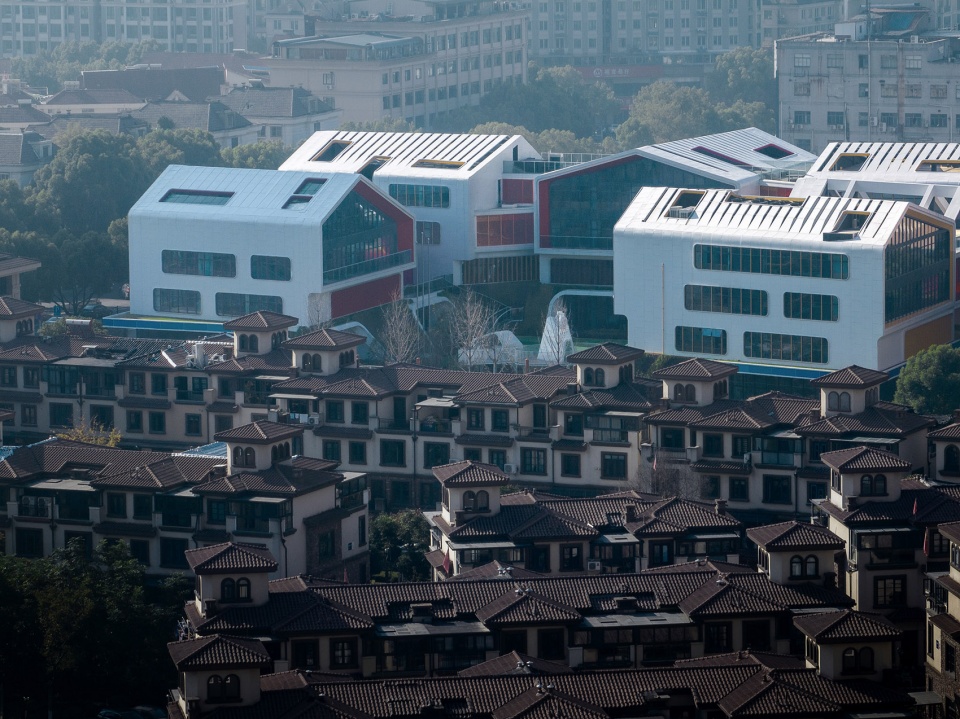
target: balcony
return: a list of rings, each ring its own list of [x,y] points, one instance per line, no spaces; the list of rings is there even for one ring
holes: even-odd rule
[[[609,429],[593,429],[593,442],[602,443],[629,444],[629,430]]]
[[[452,421],[448,419],[444,419],[435,417],[429,417],[419,422],[419,433],[424,434],[448,434],[452,433]]]
[[[203,391],[195,391],[179,389],[176,392],[176,400],[186,402],[204,402],[204,395]]]
[[[46,518],[50,517],[50,506],[51,502],[49,499],[41,497],[23,497],[18,505],[17,517],[40,518]]]
[[[377,431],[381,433],[410,433],[410,422],[405,418],[401,419],[385,418],[377,418]]]
[[[765,465],[792,467],[799,466],[799,461],[800,455],[792,452],[778,452],[762,451],[759,453],[760,459],[760,464]]]
[[[520,426],[516,426],[518,439],[532,441],[547,441],[551,439],[551,428],[547,427],[538,427]]]

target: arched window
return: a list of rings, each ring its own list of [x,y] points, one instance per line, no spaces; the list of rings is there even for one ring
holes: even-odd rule
[[[273,349],[279,348],[283,338],[280,332],[272,334],[271,341],[271,345]]]
[[[313,354],[313,363],[314,371],[322,371],[322,359],[320,354]]]
[[[865,671],[872,671],[874,668],[874,653],[872,648],[868,647],[862,647],[859,652],[859,669]]]
[[[244,450],[244,466],[251,468],[256,467],[256,454],[254,448],[249,447]]]
[[[279,453],[278,446],[274,445],[271,449],[271,459],[272,463],[276,463],[279,458]]]
[[[619,381],[623,383],[628,383],[632,382],[633,378],[633,369],[632,365],[625,365],[620,367],[619,372]]]
[[[250,335],[248,343],[250,352],[258,352],[258,337],[255,335]]]
[[[240,698],[240,688],[239,677],[233,673],[225,677],[223,681],[223,700],[234,700]]]
[[[239,345],[239,351],[247,351],[248,347],[248,339],[246,334],[240,334],[238,339]]]
[[[476,506],[476,494],[472,491],[466,491],[463,496],[463,507],[464,511],[473,511]]]
[[[831,391],[828,395],[828,410],[833,411],[837,411],[839,408],[839,396],[837,392]]]
[[[592,386],[594,383],[594,374],[592,368],[586,368],[583,372],[583,382],[585,386]]]
[[[948,445],[944,452],[944,462],[943,469],[947,471],[960,471],[960,449],[955,445]]]
[[[887,483],[885,475],[879,474],[874,476],[874,487],[873,485],[874,494],[878,496],[882,496],[887,494]]]
[[[851,400],[849,392],[842,392],[839,396],[839,411],[844,412],[851,412]]]
[[[801,556],[797,555],[790,559],[790,574],[791,578],[803,577],[804,565],[803,560]]]
[[[605,373],[603,369],[599,368],[595,370],[595,385],[601,387],[605,385]]]
[[[244,456],[243,449],[239,447],[235,447],[233,450],[233,464],[238,467],[244,467]]]
[[[236,581],[236,598],[240,601],[249,601],[251,598],[251,584],[249,579],[245,578],[242,578]]]
[[[207,681],[207,702],[215,702],[223,700],[223,681],[219,675],[211,675]]]
[[[478,490],[476,497],[476,509],[479,511],[483,511],[489,509],[489,495],[487,491],[483,490]]]
[[[221,581],[220,599],[227,602],[235,600],[237,597],[235,581],[231,578],[226,578]]]
[[[842,671],[847,672],[855,672],[858,667],[858,654],[856,649],[851,647],[844,650],[842,657]]]
[[[684,398],[684,388],[682,384],[677,384],[674,388],[674,400],[683,402]]]
[[[283,456],[285,460],[291,457],[291,447],[289,442],[285,442],[283,446]]]
[[[301,366],[304,371],[312,371],[313,368],[312,363],[312,355],[309,353],[304,353],[301,362]]]
[[[696,402],[696,389],[694,385],[688,384],[685,388],[685,400],[688,402]]]
[[[805,576],[812,578],[818,576],[819,573],[818,568],[818,558],[814,555],[808,555],[805,561]]]
[[[860,482],[860,495],[865,496],[872,496],[874,492],[873,476],[869,475],[862,475]]]

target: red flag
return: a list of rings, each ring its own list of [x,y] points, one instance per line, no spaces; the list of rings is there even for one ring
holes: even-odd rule
[[[923,552],[924,556],[929,557],[929,530],[924,530]]]
[[[918,513],[918,500],[916,497],[914,502],[912,514],[915,515]]]
[[[443,570],[449,575],[451,570],[452,565],[448,549],[445,554],[444,559],[442,565]]]

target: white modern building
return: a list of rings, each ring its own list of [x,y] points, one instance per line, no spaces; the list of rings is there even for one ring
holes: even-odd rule
[[[484,274],[492,264],[500,263],[499,273],[511,262],[518,264],[515,280],[537,279],[522,272],[527,266],[533,267],[533,168],[526,174],[508,176],[505,167],[527,160],[542,162],[538,152],[521,136],[492,135],[329,131],[315,133],[281,165],[281,171],[320,172],[331,174],[359,173],[403,206],[416,217],[416,243],[423,246],[418,253],[418,278],[424,280],[453,273],[454,281]]]
[[[954,278],[954,222],[905,201],[828,197],[790,198],[751,197],[724,190],[643,188],[614,230],[615,311],[628,317],[630,344],[646,350],[684,356],[704,356],[743,363],[747,371],[785,377],[816,377],[828,370],[855,364],[881,370],[898,366],[921,348],[953,340]]]
[[[824,196],[906,200],[956,221],[960,215],[960,143],[837,142],[829,144],[806,173],[796,183],[790,194],[795,197]]]
[[[199,322],[206,331],[211,321],[220,323],[261,309],[292,315],[306,326],[388,302],[402,287],[402,272],[414,268],[413,217],[358,174],[347,174],[170,166],[132,208],[129,215],[131,315],[143,323],[133,329],[148,329],[151,317],[175,317]]]

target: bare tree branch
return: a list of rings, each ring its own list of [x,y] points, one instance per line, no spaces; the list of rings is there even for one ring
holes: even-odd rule
[[[382,307],[383,327],[380,340],[384,350],[384,361],[389,363],[410,362],[415,358],[421,335],[418,324],[407,301],[403,299],[399,292],[394,292],[391,303]]]

